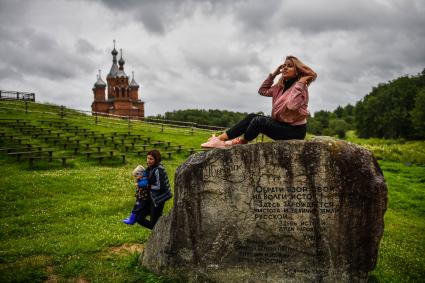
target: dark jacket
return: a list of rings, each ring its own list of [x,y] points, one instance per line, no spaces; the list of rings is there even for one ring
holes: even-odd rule
[[[162,164],[160,164],[152,168],[148,168],[149,172],[149,179],[150,195],[153,203],[155,207],[169,199],[172,198],[172,194],[168,176],[165,169]]]

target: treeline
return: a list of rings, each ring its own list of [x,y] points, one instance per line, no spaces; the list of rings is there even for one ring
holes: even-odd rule
[[[355,107],[349,104],[344,107],[338,106],[337,109],[332,112],[330,111],[321,110],[314,113],[314,116],[309,118],[307,126],[307,132],[315,135],[338,136],[339,138],[343,138],[346,136],[346,132],[350,130],[355,130]]]
[[[388,82],[380,84],[361,100],[354,105],[339,106],[333,111],[326,111],[322,110],[314,113],[309,119],[308,126],[308,132],[317,135],[337,136],[343,139],[349,130],[355,130],[359,137],[367,138],[371,137],[388,138],[425,139],[425,69],[416,76],[404,76]],[[248,113],[233,112],[224,110],[204,110],[190,109],[167,112],[163,115],[157,115],[156,118],[179,121],[193,122],[202,125],[211,125],[225,127],[230,127],[245,117]]]
[[[421,73],[415,76],[404,76],[391,81],[387,83],[383,83],[373,88],[371,92],[367,95],[354,106],[349,104],[344,107],[339,106],[335,111],[319,111],[314,113],[313,117],[309,119],[308,130],[311,134],[336,136],[343,138],[348,130],[355,130],[358,136],[364,138],[374,137],[387,138],[425,139],[425,68]]]
[[[380,84],[376,87],[360,101],[356,104],[355,111],[355,117],[357,134],[362,137],[396,138],[421,139],[425,139],[425,68],[421,73],[415,76],[404,76],[385,84]]]
[[[170,120],[178,121],[191,122],[201,125],[206,125],[224,127],[230,127],[245,117],[249,113],[233,112],[225,110],[210,110],[188,109],[186,110],[179,110],[171,112],[167,112],[163,115],[158,115],[153,118],[156,118]]]

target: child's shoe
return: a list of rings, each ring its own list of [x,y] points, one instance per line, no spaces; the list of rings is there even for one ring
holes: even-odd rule
[[[124,223],[128,225],[132,225],[136,223],[136,215],[135,213],[131,213],[131,215],[127,218],[121,221]]]
[[[242,144],[247,144],[247,141],[243,139],[239,138],[234,138],[236,139],[229,140],[225,142],[225,146],[230,146]]]
[[[208,141],[202,144],[201,143],[201,147],[206,148],[225,148],[225,142],[221,140],[217,137],[211,137]]]

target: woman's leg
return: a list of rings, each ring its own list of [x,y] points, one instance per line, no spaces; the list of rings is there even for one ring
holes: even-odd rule
[[[156,207],[152,205],[151,210],[151,228],[149,229],[153,229],[153,228],[161,216],[163,211],[164,205],[165,203],[163,202]]]
[[[304,139],[306,134],[306,125],[294,126],[279,122],[269,117],[257,115],[250,123],[244,135],[244,140],[250,141],[254,139],[261,133],[262,133],[275,140],[301,139]]]
[[[205,147],[225,147],[226,143],[222,142],[229,139],[233,139],[242,135],[243,135],[242,142],[240,143],[245,143],[254,139],[261,133],[262,133],[275,140],[304,139],[306,134],[306,125],[292,126],[288,124],[279,122],[270,117],[254,114],[248,114],[246,117],[224,133],[213,139],[219,139],[219,141],[214,141],[214,145]],[[203,146],[209,144],[206,143],[201,145]]]
[[[152,229],[150,228],[151,224],[151,221],[147,220],[146,217],[150,215],[151,207],[153,205],[150,200],[146,200],[146,202],[137,213],[136,216],[136,222],[142,226],[147,227],[145,228]]]
[[[149,206],[147,206],[143,207],[142,211],[140,211],[137,218],[136,219],[137,223],[149,229],[153,229],[154,226],[161,216],[163,211],[164,205],[164,203],[159,204],[155,207],[151,202]],[[149,214],[150,216],[150,220],[145,219]]]
[[[206,143],[201,144],[201,147],[206,148],[225,148],[226,146],[225,141],[230,140],[228,139],[233,139],[244,134],[250,123],[257,115],[255,114],[250,114],[245,117],[245,118],[229,129],[228,130],[217,137],[214,136],[209,139]]]
[[[248,115],[243,119],[235,125],[226,131],[225,134],[227,135],[227,139],[233,139],[242,135],[246,132],[249,126],[253,119],[257,118],[255,117],[260,117],[262,116],[252,113]]]

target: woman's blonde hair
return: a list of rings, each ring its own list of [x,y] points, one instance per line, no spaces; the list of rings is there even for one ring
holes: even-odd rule
[[[285,58],[285,61],[290,60],[294,65],[296,70],[297,80],[298,80],[302,77],[308,77],[307,81],[307,85],[314,81],[317,77],[317,75],[311,68],[306,65],[296,57],[290,55]],[[278,85],[283,88],[285,83],[285,79],[282,75],[281,77],[277,83],[277,85]]]

